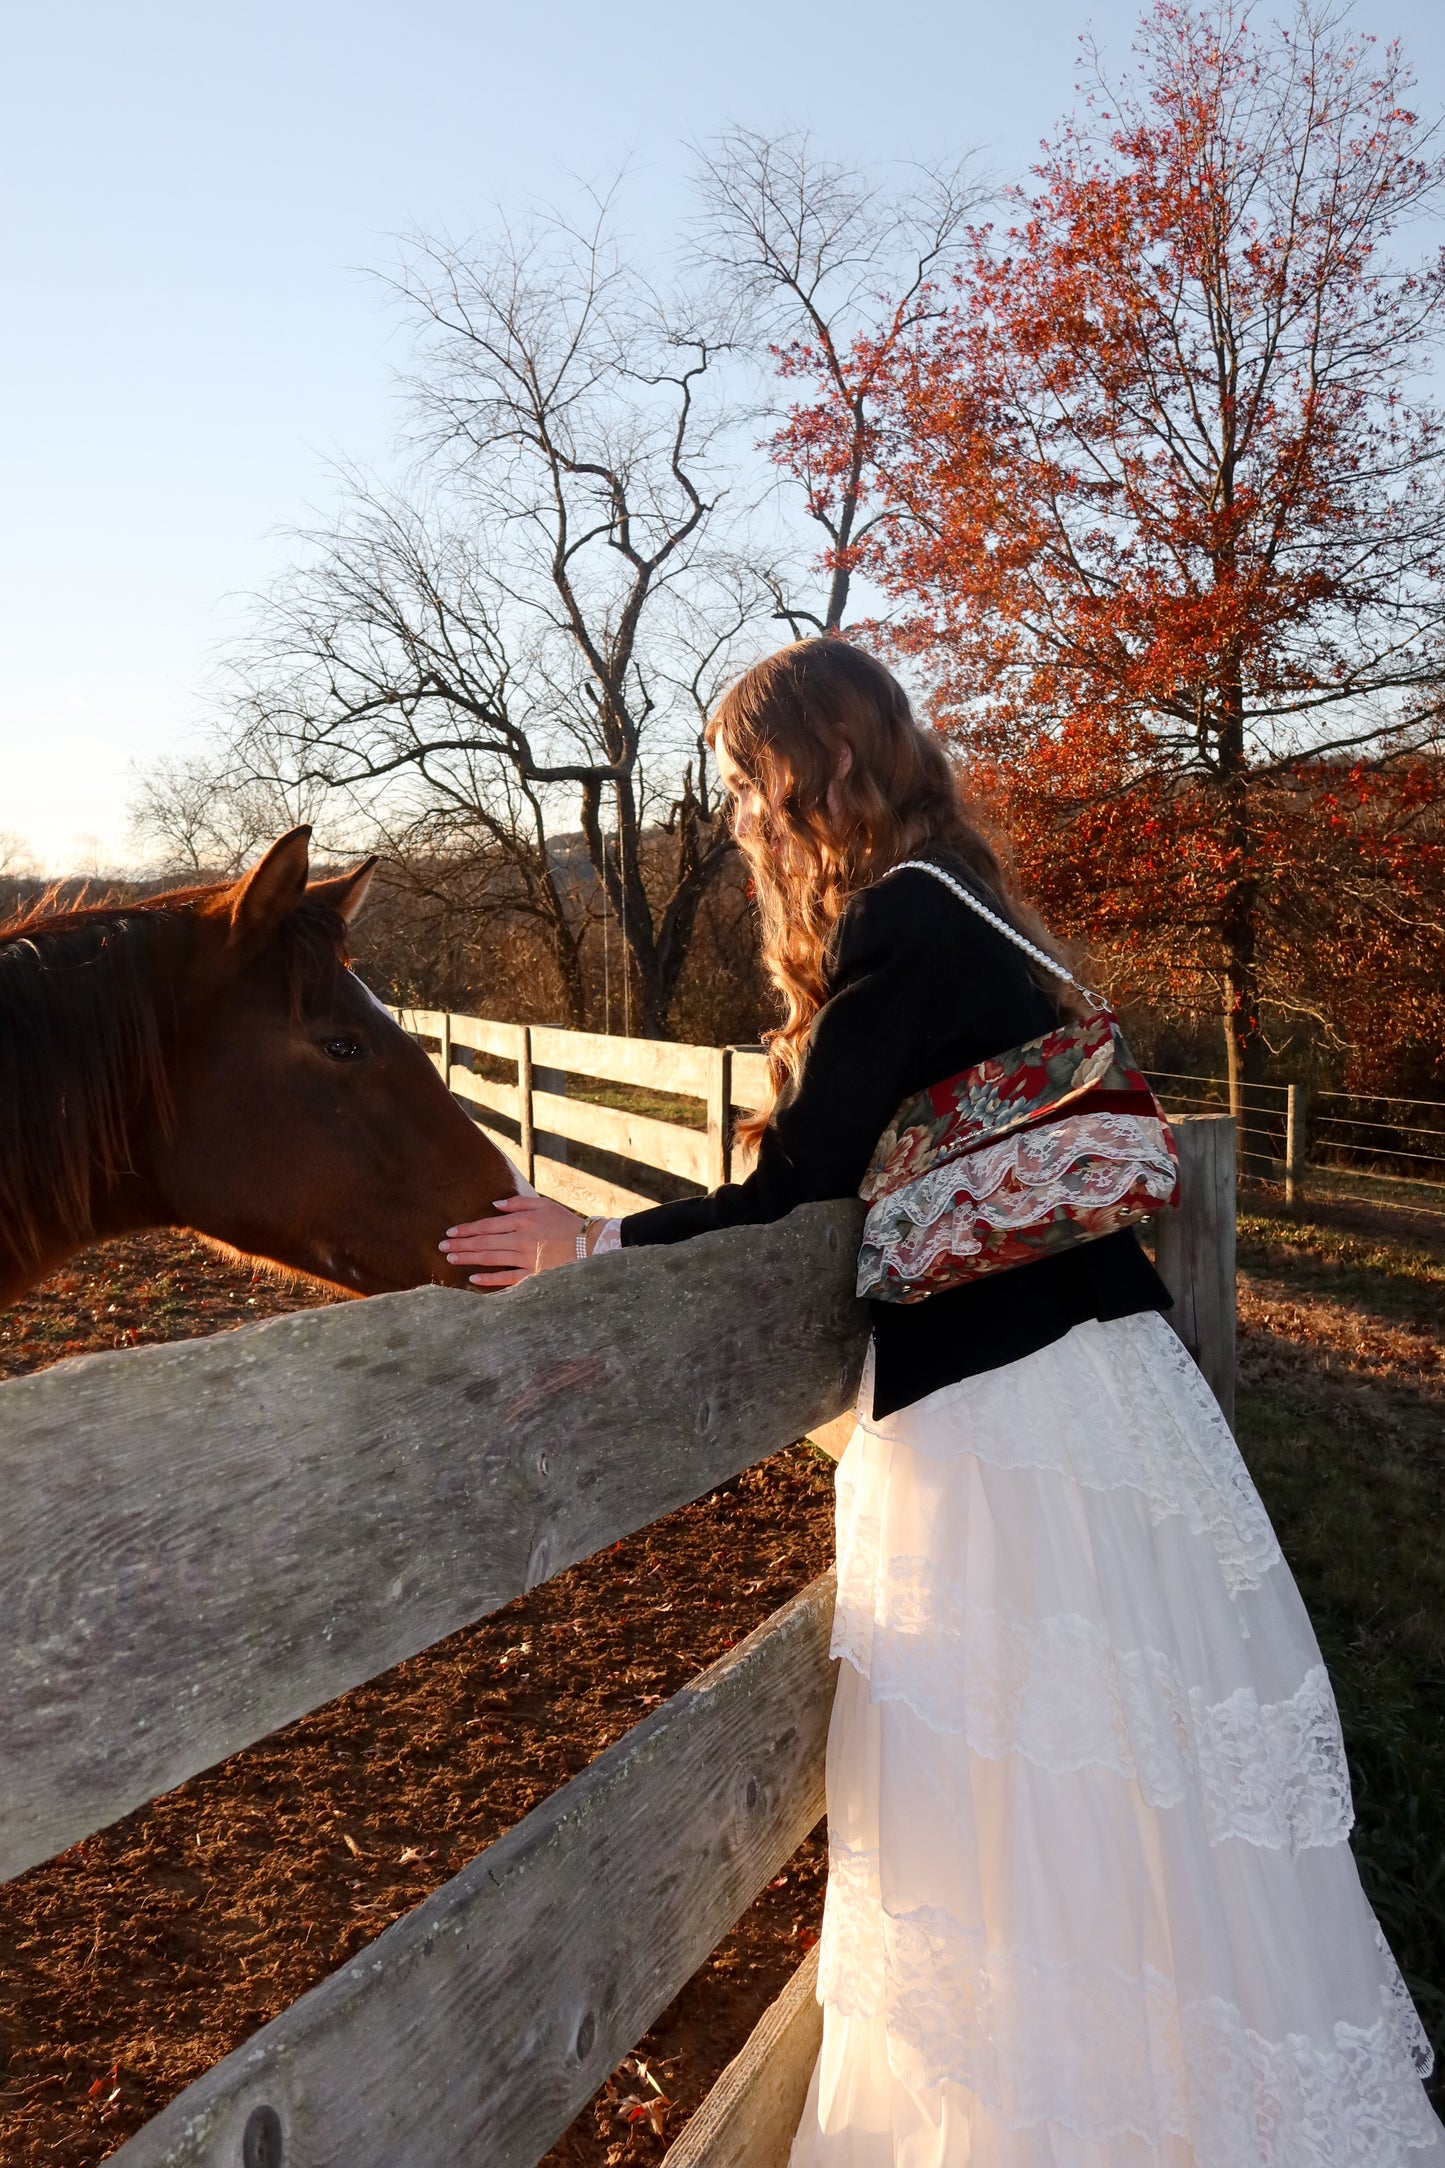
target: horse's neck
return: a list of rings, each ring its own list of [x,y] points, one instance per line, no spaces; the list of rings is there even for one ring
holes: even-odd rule
[[[80,913],[37,928],[4,955],[3,1007],[0,1070],[0,1137],[9,1140],[8,1179],[0,1178],[0,1300],[13,1299],[90,1243],[168,1220],[150,1162],[159,1111],[168,1094],[166,1054],[153,990],[158,972],[173,973],[180,935],[167,920],[147,920],[143,934],[111,913]]]

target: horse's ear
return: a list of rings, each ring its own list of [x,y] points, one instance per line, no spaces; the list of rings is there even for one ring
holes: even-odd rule
[[[348,925],[359,915],[364,905],[379,858],[373,854],[348,873],[311,883],[307,891],[309,897],[321,901],[337,912]]]
[[[231,944],[251,948],[269,938],[300,904],[306,892],[311,828],[305,824],[290,831],[271,846],[258,863],[230,892]]]

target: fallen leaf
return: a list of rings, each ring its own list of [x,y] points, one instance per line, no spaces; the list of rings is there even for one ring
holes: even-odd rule
[[[407,1846],[400,1856],[399,1864],[405,1865],[420,1861],[422,1854],[416,1846]]]

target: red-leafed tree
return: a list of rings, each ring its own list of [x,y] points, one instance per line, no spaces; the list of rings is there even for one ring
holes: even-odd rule
[[[870,568],[899,602],[896,638],[931,676],[937,713],[1004,793],[1026,875],[1065,928],[1223,988],[1232,1076],[1259,1074],[1261,1000],[1312,1007],[1322,970],[1298,971],[1303,950],[1335,969],[1367,920],[1398,947],[1426,938],[1431,898],[1416,890],[1411,791],[1438,785],[1432,761],[1391,774],[1432,738],[1426,689],[1445,677],[1445,429],[1419,384],[1445,313],[1445,258],[1403,270],[1391,244],[1408,220],[1438,201],[1445,175],[1409,105],[1406,63],[1306,6],[1288,29],[1260,32],[1240,7],[1194,10],[1162,0],[1141,24],[1133,73],[1111,86],[1095,59],[1088,105],[1046,151],[1007,231],[977,230],[948,308],[888,363],[886,519],[872,528]],[[846,423],[820,378],[814,432]]]
[[[1250,813],[1258,931],[1256,983],[1265,1009],[1349,1050],[1348,1081],[1357,1090],[1433,1091],[1445,1066],[1445,761],[1436,753],[1410,757],[1303,759],[1251,783]],[[998,764],[978,761],[974,781],[1015,841],[1020,878],[1049,921],[1097,948],[1118,999],[1165,999],[1174,1012],[1199,1010],[1214,980],[1224,882],[1213,798],[1207,787],[1159,774],[1141,776],[1124,755],[1087,727],[1078,733],[1041,734],[1025,754]]]

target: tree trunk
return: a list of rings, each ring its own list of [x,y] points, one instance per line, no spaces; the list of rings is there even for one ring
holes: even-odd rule
[[[1241,932],[1236,941],[1226,932],[1224,986],[1224,1031],[1230,1111],[1235,1120],[1237,1167],[1241,1176],[1267,1171],[1268,1153],[1262,1150],[1262,1094],[1249,1088],[1262,1084],[1264,1047],[1259,1028],[1257,982],[1254,962],[1252,913],[1247,899],[1239,898]]]
[[[862,397],[855,396],[851,403],[853,436],[847,478],[843,488],[833,553],[833,565],[824,629],[828,634],[841,631],[850,591],[851,569],[848,552],[862,492],[862,481],[867,442],[867,427]]]
[[[588,1004],[580,937],[567,920],[560,898],[552,888],[556,909],[544,917],[548,942],[559,978],[571,1028],[581,1030],[588,1028]]]
[[[676,858],[671,875],[671,898],[658,919],[643,876],[643,834],[630,781],[618,783],[615,839],[606,838],[601,827],[601,790],[587,784],[583,790],[582,825],[593,868],[618,923],[626,1028],[638,1036],[661,1039],[668,1036],[670,1010],[690,948],[698,906],[725,853],[714,848],[713,816],[699,812],[688,781],[686,797],[666,831],[676,837]]]
[[[1224,856],[1231,871],[1219,923],[1223,956],[1224,1025],[1230,1109],[1236,1125],[1237,1170],[1242,1178],[1268,1163],[1256,1130],[1262,1118],[1262,1095],[1249,1089],[1263,1082],[1264,1045],[1260,1032],[1257,961],[1257,914],[1259,885],[1254,866],[1245,739],[1243,683],[1232,671],[1222,689],[1223,717],[1218,741],[1225,796]]]

